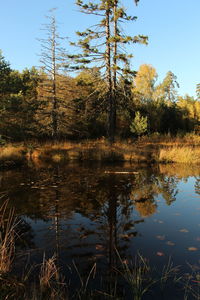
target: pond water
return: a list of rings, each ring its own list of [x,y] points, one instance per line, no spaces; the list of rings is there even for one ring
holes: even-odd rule
[[[199,253],[200,249],[200,169],[197,165],[191,169],[187,166],[162,165],[148,166],[123,164],[117,165],[85,164],[70,163],[65,165],[56,164],[52,165],[39,163],[39,165],[32,164],[21,169],[2,171],[0,175],[0,190],[9,200],[9,205],[14,207],[17,214],[21,219],[25,230],[23,247],[20,248],[20,253],[28,257],[33,263],[41,263],[44,251],[47,258],[55,254],[61,266],[69,271],[72,265],[76,267],[81,274],[88,275],[95,262],[97,282],[92,284],[96,286],[105,279],[109,269],[116,264],[116,256],[123,261],[130,261],[138,253],[149,260],[151,266],[155,267],[159,272],[168,261],[170,256],[174,265],[180,265],[184,273],[192,266],[197,270],[200,263]]]

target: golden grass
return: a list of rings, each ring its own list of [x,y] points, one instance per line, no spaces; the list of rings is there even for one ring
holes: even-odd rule
[[[18,223],[17,219],[14,215],[14,209],[8,209],[8,201],[5,201],[0,208],[0,226],[1,230],[0,235],[0,273],[6,273],[10,271],[14,257],[15,251],[15,245],[16,227]]]
[[[8,146],[1,147],[0,156],[0,160],[18,159],[21,159],[23,157],[23,153],[22,152],[24,149],[25,148],[21,146],[7,145]]]
[[[81,161],[101,161],[105,162],[116,161],[143,162],[181,162],[190,163],[194,161],[198,162],[199,160],[200,138],[199,136],[191,135],[187,135],[183,138],[178,137],[172,138],[168,136],[160,136],[144,137],[137,140],[132,140],[116,141],[112,146],[103,138],[95,141],[69,142],[64,142],[55,144],[51,143],[40,144],[32,153],[31,157],[33,161],[39,162],[39,160],[49,162],[51,161],[56,163],[74,160]],[[195,148],[193,149],[194,144]],[[173,154],[176,153],[176,156]]]
[[[174,147],[164,148],[166,149],[161,149],[159,155],[159,161],[162,162],[167,162],[184,163],[188,163],[193,164],[200,163],[200,149],[199,147],[195,147],[183,146],[182,147],[178,146],[172,146]]]
[[[172,137],[169,135],[152,134],[151,136],[145,136],[135,140],[131,139],[122,141],[118,140],[111,146],[105,138],[94,140],[87,140],[79,142],[71,142],[65,141],[56,143],[50,142],[38,144],[31,144],[31,142],[25,146],[17,145],[9,145],[1,147],[0,156],[0,163],[12,161],[17,162],[24,159],[31,160],[38,166],[44,162],[64,163],[71,160],[84,161],[103,161],[108,162],[112,161],[143,162],[175,162],[196,163],[200,162],[199,154],[200,150],[200,136],[190,133],[182,137],[180,136]]]
[[[58,281],[58,271],[55,261],[56,263],[56,260],[55,256],[54,256],[46,260],[44,256],[43,261],[41,268],[39,279],[41,288],[44,289],[51,287],[51,284],[53,280]]]

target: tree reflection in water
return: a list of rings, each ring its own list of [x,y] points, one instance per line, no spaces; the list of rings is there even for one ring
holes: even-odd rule
[[[150,168],[135,167],[136,174],[113,174],[105,173],[106,168],[120,169],[116,166],[95,166],[95,169],[89,166],[79,165],[70,165],[62,166],[58,164],[53,166],[48,165],[35,168],[33,167],[16,171],[4,171],[1,180],[1,191],[7,192],[12,206],[16,206],[16,211],[19,216],[24,215],[29,221],[35,236],[32,240],[39,246],[41,241],[44,250],[52,254],[56,253],[58,263],[65,266],[74,260],[81,273],[86,276],[94,263],[98,263],[99,274],[97,278],[102,280],[105,285],[110,284],[104,288],[111,293],[116,275],[115,271],[118,262],[116,252],[118,250],[120,257],[125,258],[131,254],[130,243],[139,233],[139,224],[144,222],[144,218],[155,214],[157,210],[157,197],[162,196],[168,206],[175,201],[178,190],[177,185],[181,179],[179,174],[169,175],[158,167]],[[43,234],[38,235],[36,224],[43,224],[45,228]],[[199,179],[197,179],[195,187],[197,194],[199,190]],[[135,214],[135,210],[139,212],[140,218]],[[42,240],[38,241],[37,235]],[[34,246],[30,244],[30,248]]]

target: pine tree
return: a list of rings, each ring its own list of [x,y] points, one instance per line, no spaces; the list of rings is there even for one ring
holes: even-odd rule
[[[61,42],[64,38],[60,37],[58,33],[58,29],[56,19],[54,12],[55,9],[52,9],[49,16],[47,16],[49,23],[44,25],[43,29],[46,33],[46,38],[40,39],[42,51],[41,52],[41,57],[40,61],[42,65],[41,71],[42,69],[41,76],[43,73],[43,85],[44,91],[43,95],[47,103],[47,104],[51,103],[50,113],[51,117],[51,130],[53,139],[55,140],[58,138],[59,120],[59,102],[58,91],[57,87],[59,80],[59,75],[61,71],[66,65],[66,55],[65,50],[60,46]]]
[[[95,3],[93,2],[85,3],[81,0],[77,0],[77,4],[82,12],[86,14],[92,14],[98,16],[100,19],[99,23],[83,32],[76,32],[81,39],[76,43],[71,44],[82,48],[82,54],[72,55],[69,57],[74,60],[75,65],[72,69],[80,70],[80,69],[89,67],[89,65],[94,65],[95,62],[99,63],[99,68],[104,76],[107,86],[106,94],[105,95],[108,107],[108,137],[110,142],[113,143],[115,135],[116,111],[116,95],[118,75],[122,73],[126,74],[131,72],[129,66],[129,61],[132,56],[119,51],[119,45],[125,45],[131,43],[147,43],[147,37],[141,35],[132,37],[123,34],[119,27],[119,23],[122,21],[131,21],[137,19],[134,17],[128,16],[123,8],[119,6],[118,0],[99,0]]]
[[[196,86],[196,91],[197,99],[200,100],[200,84],[199,82]]]

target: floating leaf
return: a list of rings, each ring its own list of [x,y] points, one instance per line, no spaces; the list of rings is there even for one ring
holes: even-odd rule
[[[105,256],[102,254],[97,254],[93,257],[96,258],[100,258]]]
[[[176,244],[170,241],[167,241],[166,244],[170,246],[174,246]]]
[[[200,241],[200,237],[197,237],[196,240],[199,241]]]
[[[182,214],[178,213],[174,213],[175,216],[180,216]]]
[[[190,232],[186,229],[180,229],[179,231],[182,232],[187,233]]]
[[[199,249],[195,247],[188,247],[188,250],[191,251],[197,251]]]
[[[164,240],[165,239],[165,235],[157,235],[156,238],[160,240]]]
[[[80,239],[85,239],[89,236],[85,235],[82,235],[81,234]]]
[[[162,252],[157,252],[156,255],[159,256],[164,256],[164,253]]]
[[[129,260],[125,259],[123,260],[123,264],[124,264],[128,265],[128,261]]]
[[[103,245],[99,244],[97,244],[95,248],[97,248],[95,249],[100,251],[104,249]]]
[[[158,223],[163,224],[161,223],[165,223],[163,221],[159,220]]]

